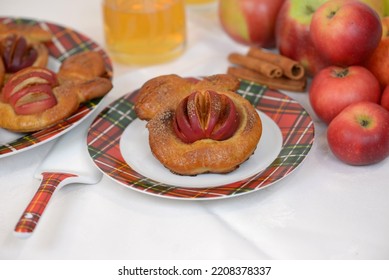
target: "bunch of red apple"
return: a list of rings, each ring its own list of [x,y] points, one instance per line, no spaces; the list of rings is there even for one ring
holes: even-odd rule
[[[312,0],[308,1],[290,0],[273,1],[269,0],[219,0],[219,13],[222,25],[229,35],[237,41],[266,48],[276,47],[280,53],[303,64],[307,71],[313,78],[309,93],[310,102],[317,116],[328,125],[327,137],[330,148],[337,157],[348,164],[363,165],[379,162],[389,156],[389,17],[383,17],[389,11],[385,11],[384,0]],[[235,17],[234,28],[231,28],[231,6],[239,15]],[[262,16],[254,16],[262,12]]]
[[[389,87],[383,90],[387,85],[367,68],[372,62],[372,58],[382,41],[382,24],[379,15],[369,6],[359,1],[351,0],[331,0],[321,5],[313,14],[310,26],[310,38],[318,56],[330,65],[320,70],[314,75],[309,92],[309,97],[312,107],[319,118],[328,124],[327,137],[328,143],[333,153],[344,162],[354,165],[365,165],[379,162],[389,156]]]
[[[389,92],[389,87],[387,87],[382,96],[380,86],[377,80],[373,74],[365,68],[361,66],[355,66],[345,67],[331,66],[322,70],[313,78],[309,93],[311,105],[318,117],[328,125],[327,134],[328,143],[332,151],[338,158],[347,163],[353,165],[364,165],[376,163],[383,160],[389,156],[389,111],[381,105],[388,104]]]

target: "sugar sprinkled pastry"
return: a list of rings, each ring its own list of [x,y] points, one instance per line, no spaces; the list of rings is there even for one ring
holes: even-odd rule
[[[260,117],[250,102],[233,91],[239,86],[239,81],[227,75],[215,75],[198,82],[194,82],[175,75],[157,77],[147,82],[140,90],[142,94],[135,106],[137,114],[148,121],[147,126],[149,133],[149,145],[154,156],[168,169],[175,174],[186,175],[195,175],[205,173],[227,173],[236,169],[254,153],[262,134],[262,125]]]

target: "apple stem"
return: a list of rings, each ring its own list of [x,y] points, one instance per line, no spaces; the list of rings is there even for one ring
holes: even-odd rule
[[[333,18],[335,16],[336,12],[337,11],[331,11],[327,17],[329,19]]]
[[[367,127],[369,125],[369,121],[365,120],[361,120],[360,123],[361,126],[363,127]]]
[[[339,70],[340,71],[336,70],[335,71],[335,76],[339,78],[342,78],[347,76],[349,72],[349,69],[347,68],[346,68]]]
[[[307,15],[311,15],[314,14],[315,10],[315,8],[310,5],[307,5],[306,8],[306,13]]]

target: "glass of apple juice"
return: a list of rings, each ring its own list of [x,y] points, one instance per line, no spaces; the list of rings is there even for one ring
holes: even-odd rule
[[[113,59],[119,63],[134,65],[142,65],[162,63],[173,59],[179,56],[185,50],[186,42],[186,20],[184,0],[103,0],[103,11],[104,33],[107,48]]]

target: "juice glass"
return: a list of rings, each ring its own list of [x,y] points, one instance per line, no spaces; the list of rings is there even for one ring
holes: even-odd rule
[[[115,61],[126,64],[155,64],[165,62],[177,57],[184,51],[186,43],[186,26],[185,7],[184,0],[103,0],[103,16],[105,40],[108,50]]]

